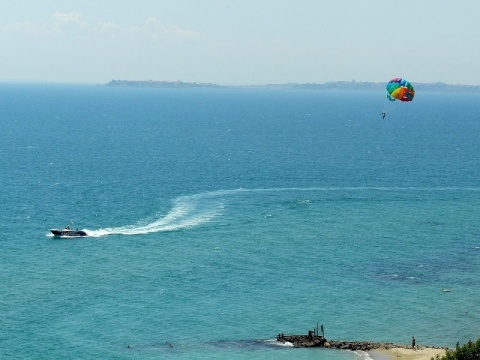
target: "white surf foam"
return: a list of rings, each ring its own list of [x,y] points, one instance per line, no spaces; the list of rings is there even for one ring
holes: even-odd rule
[[[270,340],[265,340],[265,343],[272,346],[289,347],[294,347],[294,344],[290,342],[284,342],[278,341],[275,339],[268,339]]]
[[[373,360],[373,359],[368,352],[363,351],[359,350],[355,351],[354,352],[355,356],[357,360]]]

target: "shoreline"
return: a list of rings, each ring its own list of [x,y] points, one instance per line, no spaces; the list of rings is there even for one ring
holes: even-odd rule
[[[315,90],[357,90],[362,91],[381,90],[385,90],[385,83],[389,81],[386,78],[386,82],[356,81],[331,81],[323,83],[284,83],[264,84],[242,85],[222,85],[214,83],[204,83],[177,81],[151,80],[112,80],[102,86],[108,87],[131,87],[154,88],[197,88],[210,89],[214,88],[219,89],[266,89]],[[453,84],[449,84],[442,82],[435,82],[431,83],[415,83],[415,88],[424,91],[447,92],[472,92],[476,93],[480,92],[480,85]]]
[[[378,348],[373,350],[367,351],[370,357],[375,360],[429,360],[433,357],[434,359],[438,354],[440,357],[446,354],[446,348],[440,348],[424,347],[420,346],[415,350],[410,348],[394,347],[386,349],[387,348]]]

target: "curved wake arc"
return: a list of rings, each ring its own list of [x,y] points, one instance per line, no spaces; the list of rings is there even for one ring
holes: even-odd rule
[[[96,230],[84,229],[90,237],[100,237],[108,235],[133,235],[172,231],[196,227],[209,222],[221,214],[224,207],[223,203],[219,200],[214,198],[207,193],[190,196],[184,196],[179,198],[174,201],[172,210],[165,215],[151,222],[145,221],[145,224],[128,225],[117,227],[104,228]]]
[[[234,196],[244,194],[288,192],[354,192],[374,191],[379,192],[432,192],[455,191],[480,192],[480,188],[476,187],[435,187],[431,188],[425,187],[315,187],[297,188],[293,187],[289,188],[266,188],[248,189],[242,188],[227,190],[221,190],[202,193],[189,196],[182,196],[173,201],[173,207],[166,215],[150,222],[144,220],[144,224],[129,225],[117,227],[105,228],[95,230],[83,229],[90,237],[98,237],[115,234],[128,235],[146,234],[151,233],[173,231],[196,227],[208,223],[223,213],[225,199]]]

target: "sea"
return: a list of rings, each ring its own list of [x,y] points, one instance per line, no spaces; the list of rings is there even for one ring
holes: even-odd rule
[[[121,88],[91,85],[2,83],[0,89],[0,359],[297,359],[349,360],[370,359],[366,353],[316,348],[297,348],[275,341],[277,334],[305,334],[322,325],[326,339],[409,344],[413,335],[419,345],[451,347],[480,337],[480,93],[423,92],[418,89],[413,102],[386,104],[384,91],[340,91],[243,88],[217,89],[177,89]],[[86,238],[53,238],[48,229],[68,227],[87,231]],[[385,119],[379,114],[388,108]]]

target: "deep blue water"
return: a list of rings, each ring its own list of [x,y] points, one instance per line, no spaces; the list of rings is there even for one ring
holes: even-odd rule
[[[382,121],[380,114],[385,105],[383,92],[336,92],[239,89],[233,90],[112,88],[88,86],[5,84],[0,85],[0,280],[0,358],[233,359],[312,359],[345,360],[363,355],[323,349],[295,349],[279,346],[273,340],[278,333],[306,333],[318,323],[324,324],[327,338],[407,343],[413,335],[419,344],[445,346],[478,338],[480,319],[479,293],[480,285],[480,94],[417,93],[412,104],[396,104]],[[80,239],[53,239],[47,229],[67,226],[83,228],[92,236]]]

